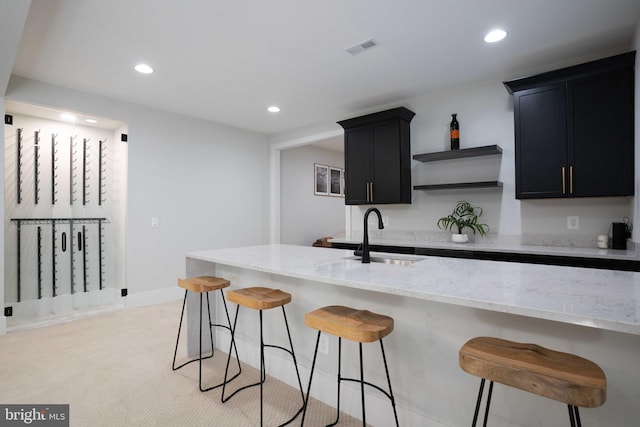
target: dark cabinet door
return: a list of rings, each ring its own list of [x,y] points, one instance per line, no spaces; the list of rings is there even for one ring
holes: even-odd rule
[[[573,81],[567,85],[568,103],[568,123],[569,163],[572,169],[572,196],[625,196],[634,194],[633,115],[633,71],[626,69]]]
[[[565,197],[568,190],[568,182],[566,130],[566,108],[565,87],[564,83],[514,92],[514,99],[516,175],[516,195],[517,199]]]
[[[373,131],[371,127],[364,127],[347,130],[345,133],[345,204],[349,205],[369,203],[369,186],[372,180],[372,152],[373,148],[372,139]]]
[[[400,125],[398,120],[391,120],[373,126],[372,153],[372,165],[373,177],[371,187],[371,202],[376,203],[398,203],[402,202],[401,198],[402,190],[400,136]]]

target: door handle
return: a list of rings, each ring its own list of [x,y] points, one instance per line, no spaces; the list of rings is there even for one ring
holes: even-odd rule
[[[562,194],[566,194],[566,187],[565,170],[566,169],[563,165],[562,170]]]

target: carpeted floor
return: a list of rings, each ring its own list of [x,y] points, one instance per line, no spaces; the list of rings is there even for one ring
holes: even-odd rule
[[[217,389],[202,393],[198,389],[198,366],[195,362],[175,372],[171,368],[181,301],[102,314],[52,326],[12,332],[0,337],[0,404],[70,404],[70,425],[74,427],[103,426],[115,427],[120,426],[259,426],[259,387],[244,390],[223,405],[220,401],[221,390]],[[268,376],[265,385],[265,426],[276,426],[291,417],[301,405],[300,391]],[[333,421],[336,410],[312,399],[305,422],[307,426],[323,426]],[[227,355],[216,350],[216,356],[203,362],[205,386],[221,382]],[[234,388],[257,381],[259,372],[243,364],[243,375],[234,381]],[[362,423],[342,413],[339,426],[358,426]],[[291,425],[300,425],[301,415]],[[303,378],[303,388],[308,379]]]

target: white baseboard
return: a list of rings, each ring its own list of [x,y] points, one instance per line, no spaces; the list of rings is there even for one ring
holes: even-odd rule
[[[167,288],[153,291],[134,293],[127,295],[125,304],[127,308],[133,308],[159,304],[182,299],[184,295],[184,290],[178,287]]]
[[[84,310],[73,310],[72,296],[66,295],[48,299],[46,301],[38,300],[21,302],[13,305],[21,304],[25,307],[20,310],[26,313],[24,319],[11,320],[8,325],[6,317],[0,315],[0,335],[13,331],[53,325],[70,321],[85,317],[112,311],[153,305],[182,299],[184,295],[183,290],[177,287],[131,294],[123,298],[119,296],[120,290],[116,289],[112,292],[117,292],[118,296],[111,297],[113,304],[94,305],[88,304]],[[56,314],[51,316],[41,315],[41,312],[51,312]],[[86,296],[78,294],[75,298]]]

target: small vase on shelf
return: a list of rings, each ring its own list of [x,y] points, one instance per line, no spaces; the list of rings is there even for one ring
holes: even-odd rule
[[[451,150],[458,150],[459,148],[459,124],[457,118],[457,114],[452,114],[452,120],[450,124],[450,138]]]

